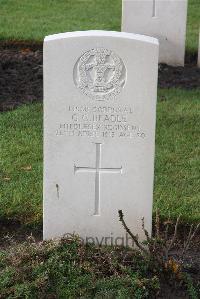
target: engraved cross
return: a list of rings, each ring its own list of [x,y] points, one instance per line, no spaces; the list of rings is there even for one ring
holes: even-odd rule
[[[76,167],[78,166],[74,165],[74,171],[75,175],[77,172],[86,172],[95,173],[95,205],[94,214],[95,216],[99,216],[100,214],[100,178],[101,174],[105,173],[110,174],[118,173],[122,173],[122,167],[118,168],[105,168],[101,167],[101,148],[102,144],[100,143],[95,143],[96,147],[96,163],[95,167]]]

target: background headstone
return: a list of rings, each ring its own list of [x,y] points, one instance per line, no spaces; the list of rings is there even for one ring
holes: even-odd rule
[[[125,233],[118,218],[118,209],[123,210],[128,225],[142,239],[141,218],[144,217],[146,229],[151,233],[154,160],[154,144],[155,134],[158,50],[158,43],[156,39],[133,34],[101,31],[88,31],[59,34],[46,37],[44,43],[44,239],[55,237],[68,233],[77,233],[87,242],[126,245],[128,241]]]
[[[159,62],[171,65],[184,65],[185,49],[186,28],[187,12],[187,0],[123,0],[122,15],[122,31],[142,34],[155,37],[159,39],[160,48],[159,51]]]

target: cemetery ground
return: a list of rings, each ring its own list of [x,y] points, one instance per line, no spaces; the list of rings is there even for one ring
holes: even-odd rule
[[[53,0],[47,10],[44,1],[19,1],[1,1],[0,52],[0,126],[1,130],[0,149],[1,154],[0,171],[0,298],[149,298],[197,298],[200,294],[200,255],[199,250],[200,238],[198,233],[190,243],[189,250],[182,257],[182,250],[192,224],[194,228],[200,222],[199,134],[200,88],[200,72],[195,66],[199,17],[198,0],[189,0],[189,18],[187,30],[187,63],[184,68],[180,67],[175,68],[164,65],[160,66],[157,112],[154,194],[154,235],[157,239],[154,252],[149,255],[143,255],[138,251],[117,247],[96,247],[92,245],[84,246],[77,237],[68,236],[68,238],[53,242],[41,242],[42,236],[42,173],[43,167],[42,144],[42,48],[41,41],[45,35],[55,32],[92,29],[120,30],[121,1],[110,1],[109,9],[105,10],[108,1],[88,1],[89,5],[85,6],[83,1],[61,1],[57,6]],[[175,243],[168,257],[162,252],[165,244],[164,235],[165,229],[169,226],[169,244],[172,239],[176,220],[181,215]],[[156,219],[156,210],[158,208],[160,225]],[[44,18],[50,21],[44,23]],[[134,228],[130,229],[134,234]]]
[[[168,289],[172,290],[176,289],[175,294],[181,298],[187,298],[186,289],[192,294],[190,298],[197,298],[197,292],[194,288],[198,283],[200,273],[199,238],[198,234],[190,245],[190,249],[183,259],[179,260],[178,257],[183,247],[183,242],[187,237],[190,225],[196,225],[200,218],[199,200],[200,196],[199,187],[199,105],[200,89],[191,87],[186,89],[182,88],[158,89],[156,145],[155,174],[154,205],[154,222],[156,207],[160,212],[160,220],[162,224],[170,219],[170,229],[172,234],[174,224],[178,216],[181,215],[181,222],[178,229],[178,237],[175,248],[171,252],[177,263],[170,271],[170,275],[166,272],[163,278],[160,268],[142,258],[140,254],[124,249],[85,247],[73,240],[64,240],[59,243],[40,243],[42,228],[42,165],[43,161],[42,152],[42,103],[34,103],[13,109],[13,105],[5,106],[8,111],[2,112],[0,116],[1,138],[1,183],[0,222],[1,228],[0,245],[2,249],[1,254],[2,283],[1,288],[4,298],[13,293],[19,298],[27,295],[29,299],[33,293],[40,298],[48,293],[59,295],[62,299],[62,293],[69,297],[75,297],[83,294],[91,297],[95,294],[101,298],[102,294],[109,296],[136,296],[136,298],[152,298],[157,292],[160,282],[163,296],[168,296]],[[187,280],[186,287],[181,285],[182,281],[179,276],[179,262],[182,266],[182,269]],[[33,235],[26,244],[22,244],[31,234]],[[163,284],[167,277],[169,285]],[[70,272],[70,276],[66,279],[65,275]],[[175,282],[180,287],[174,286],[174,274]],[[27,80],[25,86],[29,86]],[[193,283],[189,275],[194,279]],[[57,285],[56,291],[53,285]],[[33,86],[35,81],[31,81]],[[35,237],[36,242],[32,242]],[[75,265],[79,265],[78,269]]]

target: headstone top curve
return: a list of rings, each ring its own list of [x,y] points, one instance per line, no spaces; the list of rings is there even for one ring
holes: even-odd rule
[[[49,35],[44,38],[44,43],[56,40],[64,39],[68,38],[83,37],[117,37],[121,38],[132,39],[138,41],[151,43],[157,45],[159,45],[159,42],[157,38],[151,37],[150,36],[137,34],[124,32],[111,31],[97,30],[90,30],[86,31],[77,31],[61,33],[50,35]]]

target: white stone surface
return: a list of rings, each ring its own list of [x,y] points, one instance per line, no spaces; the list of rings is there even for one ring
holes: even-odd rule
[[[198,60],[197,65],[200,69],[200,30],[199,33],[199,40],[198,53]]]
[[[122,15],[122,31],[148,35],[158,38],[160,46],[159,55],[159,62],[171,65],[184,65],[185,49],[186,28],[187,12],[187,0],[123,0]]]
[[[88,31],[59,34],[46,37],[44,43],[44,239],[61,236],[67,233],[77,233],[87,242],[92,242],[104,244],[130,244],[118,218],[118,210],[122,209],[128,225],[142,240],[141,218],[144,217],[147,230],[151,233],[154,155],[158,54],[158,41],[153,38],[126,33],[97,31]]]

